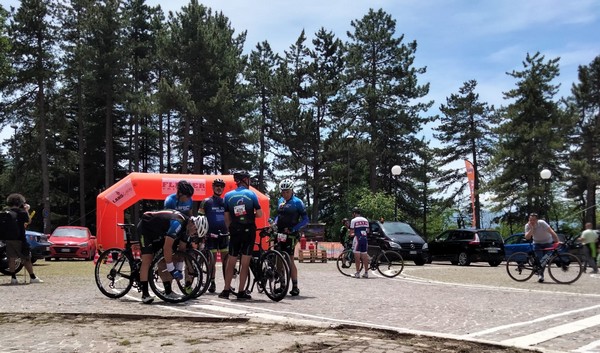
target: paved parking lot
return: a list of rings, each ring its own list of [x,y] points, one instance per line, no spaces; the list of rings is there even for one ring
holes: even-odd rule
[[[222,300],[212,293],[180,305],[165,305],[160,302],[149,306],[140,305],[138,293],[118,300],[106,299],[94,285],[92,263],[70,261],[40,263],[34,268],[47,283],[15,286],[6,285],[8,277],[0,276],[0,323],[12,333],[1,338],[1,351],[35,350],[40,351],[157,351],[184,352],[214,350],[275,352],[296,351],[457,351],[516,352],[520,349],[484,346],[472,341],[491,342],[546,351],[563,351],[590,352],[599,351],[596,342],[600,311],[597,290],[600,277],[586,275],[574,285],[564,286],[548,283],[540,284],[534,281],[518,283],[509,279],[503,267],[492,268],[484,264],[460,267],[436,263],[424,266],[406,266],[402,275],[392,280],[373,275],[367,280],[341,277],[333,262],[299,264],[301,295],[295,298],[288,297],[276,304],[263,295],[254,293],[254,301],[240,303],[234,300]],[[540,336],[535,334],[551,329],[564,330],[565,334],[547,332]],[[36,331],[36,340],[26,340],[32,331]],[[59,335],[49,328],[59,328]],[[57,316],[38,313],[61,314]]]

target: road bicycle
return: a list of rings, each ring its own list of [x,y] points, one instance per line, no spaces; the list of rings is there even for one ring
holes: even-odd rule
[[[567,252],[573,245],[575,237],[571,237],[563,243],[554,243],[552,247],[548,248],[542,249],[545,253],[541,260],[536,256],[531,243],[529,252],[516,252],[509,257],[506,262],[506,269],[509,276],[514,280],[520,282],[528,280],[535,274],[542,274],[544,269],[547,268],[549,276],[556,282],[562,284],[570,284],[578,280],[583,272],[582,264],[578,257],[572,254]]]
[[[104,251],[100,254],[95,266],[95,281],[100,291],[109,298],[120,298],[127,294],[133,286],[140,294],[142,290],[140,280],[141,259],[134,255],[131,237],[131,229],[135,225],[118,223],[117,225],[125,231],[126,244],[125,249],[117,248],[111,248]],[[156,295],[165,302],[178,303],[196,297],[203,283],[205,275],[201,269],[206,266],[206,262],[201,264],[203,256],[192,256],[189,252],[175,251],[172,258],[181,271],[185,274],[184,279],[175,280],[167,270],[162,249],[154,255],[148,276],[149,286]],[[171,283],[171,288],[174,295],[167,296],[165,292],[165,283]]]
[[[287,261],[282,253],[271,248],[264,250],[262,243],[264,238],[271,238],[270,227],[256,229],[259,233],[259,242],[255,242],[255,246],[259,249],[254,251],[249,266],[250,270],[248,276],[245,286],[245,291],[249,294],[253,292],[255,285],[259,293],[264,293],[272,300],[277,302],[282,300],[286,296],[290,283],[290,269]],[[231,287],[233,294],[239,287],[240,262],[238,258],[234,271]]]
[[[392,278],[398,276],[403,271],[404,265],[403,258],[398,252],[391,250],[384,250],[385,245],[382,239],[378,239],[378,245],[368,247],[375,250],[375,254],[373,256],[369,256],[369,270],[376,270],[385,277]],[[338,257],[336,264],[339,272],[346,276],[351,277],[355,275],[356,271],[354,254],[351,248],[349,249],[345,249]],[[361,261],[359,273],[364,268]]]

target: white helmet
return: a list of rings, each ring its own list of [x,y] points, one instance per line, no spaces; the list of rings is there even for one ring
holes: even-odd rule
[[[207,234],[209,225],[208,226],[208,221],[206,217],[201,215],[197,216],[193,216],[189,218],[195,225],[197,229],[197,231],[198,237],[202,238],[203,237]]]
[[[293,189],[294,183],[291,179],[283,179],[279,184],[279,189],[282,190],[289,190]]]

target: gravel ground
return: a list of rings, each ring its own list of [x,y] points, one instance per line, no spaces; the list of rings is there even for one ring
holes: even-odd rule
[[[235,317],[227,319],[180,316],[177,311],[165,311],[153,306],[143,306],[123,300],[111,301],[111,305],[98,305],[89,299],[97,296],[92,266],[89,262],[62,261],[50,263],[42,262],[35,266],[35,272],[46,282],[42,284],[23,284],[16,286],[9,285],[10,277],[0,275],[0,352],[244,352],[476,352],[497,353],[501,352],[518,353],[531,351],[476,342],[460,341],[442,337],[431,337],[342,325],[310,325],[291,323],[278,323]],[[22,276],[18,276],[21,282],[26,279]]]

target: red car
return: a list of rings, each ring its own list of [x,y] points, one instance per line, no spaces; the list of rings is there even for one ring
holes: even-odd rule
[[[59,226],[54,230],[49,239],[52,244],[50,248],[50,255],[46,258],[47,260],[63,258],[76,258],[88,260],[93,260],[96,252],[96,238],[87,227],[73,226]]]

